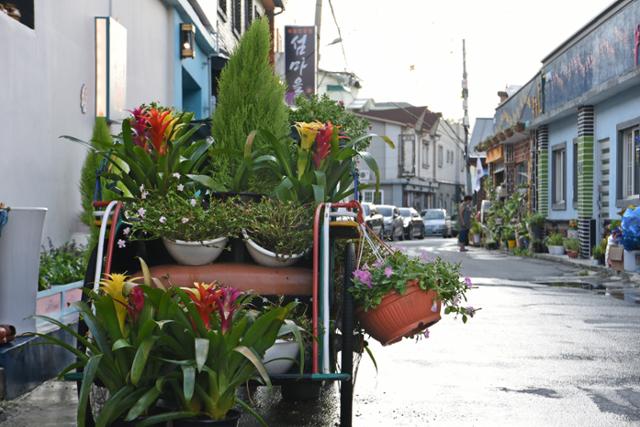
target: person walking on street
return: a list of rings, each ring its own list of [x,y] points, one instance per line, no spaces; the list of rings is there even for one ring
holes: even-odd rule
[[[468,238],[469,230],[471,226],[472,210],[471,204],[472,200],[472,196],[466,195],[463,200],[460,204],[458,208],[458,214],[460,229],[458,237],[459,241],[460,252],[466,252],[467,250],[465,246],[468,244]]]

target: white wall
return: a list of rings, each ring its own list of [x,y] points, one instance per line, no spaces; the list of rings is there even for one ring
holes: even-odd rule
[[[464,131],[463,127],[460,123],[448,122],[448,126],[442,119],[438,125],[438,132],[439,138],[436,145],[443,147],[443,160],[442,167],[438,167],[438,163],[437,150],[435,157],[431,156],[435,161],[436,179],[441,182],[456,184],[465,184],[464,153],[463,144],[460,142],[464,140]],[[448,163],[447,160],[447,151],[453,152],[453,161]]]
[[[94,16],[109,16],[109,0],[82,2],[71,0],[35,0],[35,30],[30,29],[0,13],[0,16],[0,124],[0,200],[11,206],[43,206],[49,209],[45,222],[44,238],[51,237],[57,245],[64,242],[81,227],[78,218],[80,207],[78,183],[85,152],[81,145],[58,139],[60,135],[66,134],[89,140],[93,129],[95,109]],[[128,43],[127,102],[129,106],[154,100],[170,104],[171,83],[169,47],[172,42],[167,26],[171,17],[169,12],[159,0],[112,0],[112,15],[126,27]],[[87,87],[87,111],[84,115],[80,109],[80,89],[84,83]]]

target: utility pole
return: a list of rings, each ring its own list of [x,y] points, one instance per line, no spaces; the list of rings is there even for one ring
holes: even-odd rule
[[[316,82],[315,93],[317,93],[319,84],[318,79],[318,70],[320,58],[320,37],[321,29],[322,7],[322,0],[316,0],[315,20],[316,34],[316,76],[315,80]]]
[[[468,143],[469,133],[468,99],[468,86],[466,64],[466,42],[464,38],[462,41],[463,67],[462,92],[464,117],[463,118],[463,125],[465,137],[464,140],[464,150],[466,166],[466,189],[465,193],[469,196],[472,192],[471,179],[469,161]]]

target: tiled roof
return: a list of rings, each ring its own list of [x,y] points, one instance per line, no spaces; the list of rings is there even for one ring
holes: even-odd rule
[[[489,137],[493,136],[493,118],[477,118],[474,125],[469,144],[469,155],[477,154],[476,147],[482,142]]]
[[[441,116],[441,113],[436,113],[432,112],[426,107],[412,107],[399,108],[380,110],[372,110],[365,112],[357,113],[366,118],[386,120],[401,123],[413,127],[415,126],[422,115],[424,114],[424,118],[422,124],[421,131],[428,132]]]

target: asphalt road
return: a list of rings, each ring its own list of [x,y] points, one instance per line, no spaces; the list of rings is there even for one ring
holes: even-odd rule
[[[354,416],[354,426],[623,426],[640,425],[640,305],[607,296],[603,293],[571,287],[542,285],[535,282],[573,282],[583,274],[571,267],[529,258],[519,258],[479,249],[460,254],[453,239],[433,239],[401,243],[410,251],[426,250],[453,262],[460,262],[463,274],[472,278],[475,284],[467,303],[483,309],[467,324],[447,316],[431,329],[430,337],[417,342],[409,340],[387,347],[371,343],[379,368],[378,373],[366,356],[361,362],[357,377]],[[5,420],[0,426],[72,425],[74,402],[71,388],[51,381],[20,401],[4,404]],[[258,408],[272,426],[335,426],[338,420],[338,397],[335,387],[326,387],[317,403],[290,403],[282,401],[278,387],[271,390],[260,388],[254,395]],[[258,424],[244,416],[241,426],[253,426]]]

